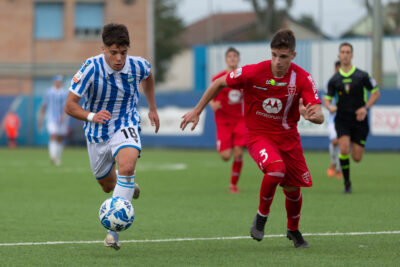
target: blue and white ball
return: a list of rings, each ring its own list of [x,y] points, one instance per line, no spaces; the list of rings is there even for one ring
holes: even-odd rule
[[[102,204],[99,211],[99,218],[102,225],[107,229],[117,232],[124,231],[130,227],[134,220],[134,209],[130,201],[124,198],[120,197],[112,197],[105,200]]]

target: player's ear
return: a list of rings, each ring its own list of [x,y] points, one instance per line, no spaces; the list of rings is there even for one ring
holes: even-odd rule
[[[105,52],[105,48],[103,44],[101,47],[102,52],[104,53]]]
[[[292,54],[292,61],[296,56],[297,55],[296,51],[293,51]]]

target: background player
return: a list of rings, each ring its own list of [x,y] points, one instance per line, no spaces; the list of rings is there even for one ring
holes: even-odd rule
[[[327,171],[328,177],[332,177],[336,175],[338,179],[342,178],[342,174],[340,166],[339,157],[339,148],[338,144],[337,135],[334,122],[337,108],[336,105],[332,105],[330,103],[326,98],[323,98],[323,102],[324,106],[328,109],[329,113],[328,122],[329,137],[330,141],[329,146],[329,150],[331,161],[330,165]],[[334,68],[334,73],[337,73],[340,66],[340,61],[336,61]],[[326,83],[325,94],[327,94],[328,89],[328,85]],[[330,109],[327,108],[331,105]]]
[[[66,106],[66,112],[77,119],[85,121],[84,128],[92,171],[98,182],[106,193],[113,191],[113,196],[119,196],[130,200],[138,197],[138,189],[135,184],[135,167],[141,148],[141,141],[139,133],[139,127],[140,117],[137,109],[139,94],[139,84],[141,84],[149,106],[148,117],[157,134],[159,127],[159,120],[156,108],[154,92],[154,81],[150,64],[144,58],[131,56],[127,54],[130,43],[129,34],[125,25],[119,24],[108,24],[103,27],[102,36],[103,43],[102,54],[87,59],[72,80]],[[117,250],[120,248],[118,232],[108,231],[104,242],[105,246],[111,247]],[[87,97],[83,109],[78,103],[82,96]],[[115,160],[118,166],[118,171],[115,170]]]
[[[13,110],[9,110],[11,111],[4,117],[3,121],[3,125],[6,135],[8,142],[8,144],[9,148],[13,149],[17,147],[17,140],[19,132],[18,132],[21,125],[19,117]]]
[[[331,105],[332,98],[336,95],[338,96],[335,124],[340,150],[340,163],[343,174],[345,188],[343,193],[352,193],[352,188],[350,178],[350,157],[349,155],[351,143],[351,151],[353,160],[357,162],[361,161],[363,154],[366,140],[369,130],[367,111],[379,99],[380,95],[379,89],[374,79],[370,77],[368,73],[361,70],[352,65],[353,49],[351,43],[342,43],[339,47],[340,70],[330,80],[328,84],[328,92],[325,97],[328,101],[327,106],[330,111],[336,110],[335,106]],[[370,91],[371,94],[367,102],[367,94],[366,90]]]
[[[209,103],[215,114],[215,120],[217,131],[217,149],[221,157],[225,161],[229,161],[233,154],[234,159],[232,165],[230,185],[229,189],[230,193],[241,193],[237,185],[239,180],[242,167],[244,146],[246,145],[246,128],[243,113],[243,104],[242,91],[237,89],[226,87],[220,91],[216,97]],[[240,60],[240,56],[239,51],[232,47],[231,47],[226,50],[225,56],[226,70],[219,73],[212,78],[213,81],[236,69]]]
[[[46,117],[46,124],[48,133],[50,136],[48,147],[50,158],[53,164],[57,166],[61,164],[62,153],[64,148],[64,141],[68,131],[68,125],[69,119],[64,112],[64,108],[68,93],[69,92],[62,87],[63,78],[60,74],[53,77],[53,83],[52,87],[48,88],[45,94],[43,103],[42,104],[39,115],[38,124],[39,128],[41,128],[43,124],[44,117]]]
[[[297,129],[297,123],[301,114],[305,119],[315,123],[321,124],[324,119],[315,83],[311,75],[298,66],[290,62],[296,57],[295,46],[295,38],[292,31],[285,29],[277,32],[273,37],[271,43],[272,60],[264,61],[257,64],[244,66],[216,80],[206,91],[194,109],[184,115],[181,124],[181,129],[184,130],[188,123],[193,122],[192,130],[197,126],[201,112],[210,100],[224,87],[243,88],[245,108],[245,120],[248,131],[248,149],[250,154],[264,174],[261,185],[259,207],[250,230],[251,237],[256,240],[261,241],[264,235],[264,228],[270,211],[270,207],[278,184],[282,186],[286,197],[287,223],[287,237],[293,241],[296,248],[309,246],[298,229],[302,200],[302,194],[299,187],[312,187],[312,181],[303,154],[299,135]]]

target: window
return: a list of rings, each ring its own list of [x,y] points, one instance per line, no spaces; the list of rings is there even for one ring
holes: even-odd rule
[[[51,3],[41,2],[35,4],[35,18],[34,33],[35,39],[62,39],[63,37],[64,17],[63,12],[63,3]]]
[[[104,3],[77,3],[75,7],[75,35],[78,37],[82,37],[86,38],[97,37],[101,34],[101,30],[103,26],[104,20]]]

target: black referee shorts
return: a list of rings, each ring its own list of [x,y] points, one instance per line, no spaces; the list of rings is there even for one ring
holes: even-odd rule
[[[351,142],[356,143],[364,148],[369,131],[368,117],[364,121],[358,122],[360,121],[354,121],[352,122],[341,120],[336,117],[335,120],[335,127],[337,134],[338,138],[344,135],[349,136],[350,136],[350,138]]]

